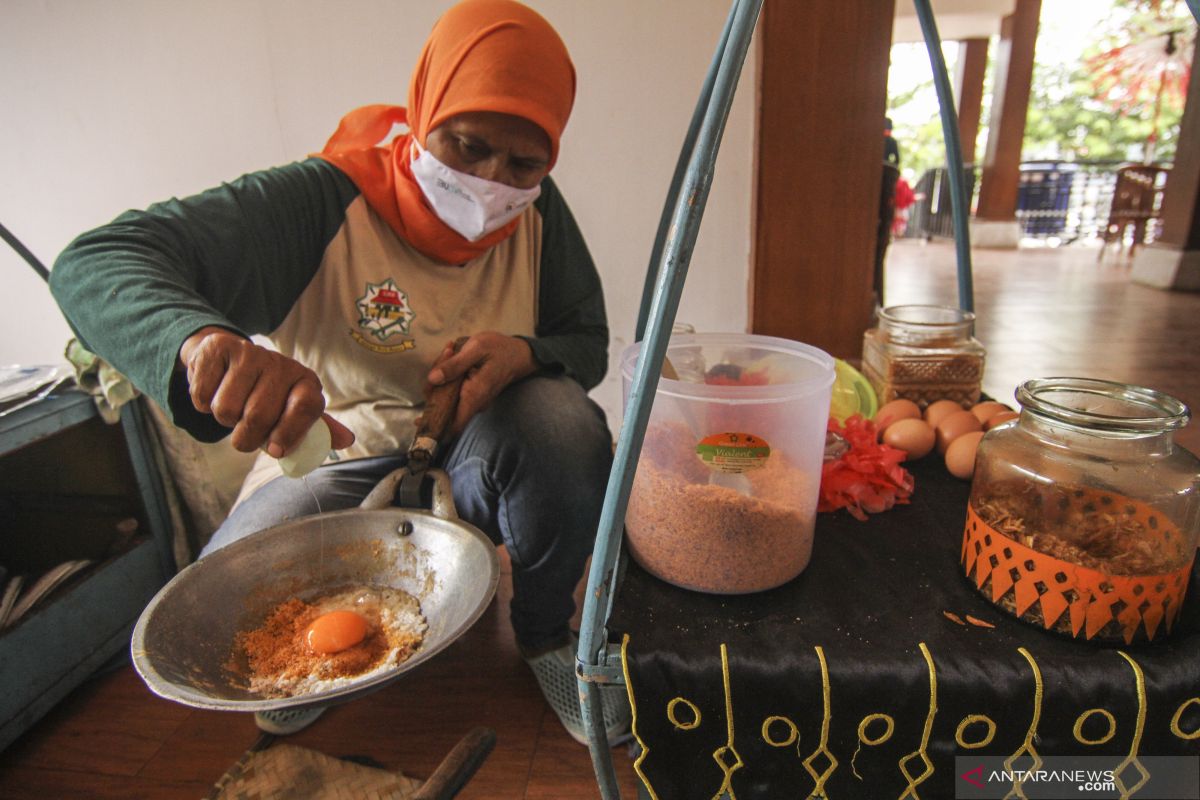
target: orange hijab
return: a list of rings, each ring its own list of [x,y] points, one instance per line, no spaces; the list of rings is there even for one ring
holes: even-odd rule
[[[338,166],[356,183],[371,208],[402,238],[429,257],[451,264],[465,263],[511,235],[518,224],[518,219],[473,243],[443,223],[432,210],[410,171],[411,143],[414,139],[424,148],[427,135],[451,117],[464,112],[489,111],[521,116],[545,130],[551,142],[551,166],[556,160],[560,137],[575,99],[575,72],[563,42],[547,21],[531,9],[511,0],[465,0],[447,11],[435,25],[423,49],[411,79],[407,108],[387,105],[368,105],[347,113],[319,156]],[[380,144],[396,123],[409,126],[409,132]]]

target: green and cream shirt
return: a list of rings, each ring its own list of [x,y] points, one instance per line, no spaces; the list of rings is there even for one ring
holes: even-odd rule
[[[311,159],[249,175],[193,197],[157,204],[142,212],[127,212],[109,224],[79,237],[58,257],[51,275],[51,288],[80,342],[107,360],[170,413],[174,422],[205,442],[219,440],[229,431],[192,407],[176,356],[186,336],[210,324],[268,338],[278,350],[314,370],[323,383],[329,413],[356,433],[356,442],[344,457],[384,456],[407,448],[422,401],[423,380],[445,344],[459,336],[492,329],[527,339],[541,370],[572,376],[587,390],[598,384],[607,368],[608,331],[599,277],[569,208],[549,177],[512,236],[464,265],[445,265],[417,252],[373,212],[350,178],[325,160]],[[273,477],[274,461],[261,457],[247,489]]]

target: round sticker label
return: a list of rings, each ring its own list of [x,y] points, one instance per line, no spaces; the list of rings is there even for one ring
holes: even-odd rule
[[[707,436],[696,445],[696,454],[704,463],[713,469],[728,473],[739,473],[763,467],[770,455],[770,446],[765,440],[752,434],[737,432],[727,432]]]

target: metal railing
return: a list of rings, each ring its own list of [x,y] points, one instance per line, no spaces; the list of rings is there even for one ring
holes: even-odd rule
[[[947,168],[940,167],[925,171],[914,188],[917,199],[910,208],[904,236],[915,238],[931,238],[935,237],[954,238],[953,219],[950,191],[950,183],[946,180]],[[976,168],[969,164],[964,166],[964,178],[967,198],[970,198],[970,207],[974,206],[976,184]]]
[[[1066,244],[1082,241],[1095,243],[1101,240],[1108,222],[1116,181],[1117,168],[1128,162],[1106,161],[1034,161],[1022,163],[1016,214],[1024,237]],[[904,236],[914,238],[954,238],[946,168],[938,168],[925,171],[914,188],[917,199],[910,209]],[[977,196],[979,169],[974,165],[965,165],[964,176],[973,209]],[[1156,231],[1150,230],[1151,239]]]

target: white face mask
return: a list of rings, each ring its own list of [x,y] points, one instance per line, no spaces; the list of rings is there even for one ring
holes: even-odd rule
[[[441,220],[469,241],[474,242],[502,227],[523,212],[540,194],[540,185],[529,189],[521,189],[453,170],[434,157],[432,153],[417,145],[419,155],[411,164],[412,172],[425,197]]]

